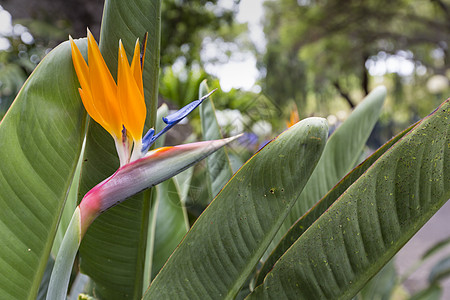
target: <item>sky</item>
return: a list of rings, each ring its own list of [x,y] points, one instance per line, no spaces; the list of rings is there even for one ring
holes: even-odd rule
[[[232,55],[226,62],[214,63],[209,63],[205,64],[206,71],[218,77],[220,81],[221,89],[226,92],[233,88],[240,88],[246,90],[251,90],[256,92],[260,92],[260,87],[255,84],[259,74],[256,64],[256,59],[253,53],[242,51],[234,45],[225,45],[222,43],[214,43],[210,40],[206,40],[203,45],[202,56],[207,60],[221,52],[221,48],[231,47]],[[237,23],[248,23],[249,35],[257,50],[261,52],[265,49],[265,40],[261,20],[263,16],[263,0],[240,0],[239,9],[236,18]],[[233,0],[219,0],[218,5],[231,9],[233,6]]]

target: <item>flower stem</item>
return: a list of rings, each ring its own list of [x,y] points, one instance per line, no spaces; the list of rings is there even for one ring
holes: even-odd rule
[[[69,282],[73,264],[81,241],[80,212],[79,206],[77,207],[73,215],[65,234],[59,250],[56,259],[49,283],[46,300],[62,300],[66,299]]]

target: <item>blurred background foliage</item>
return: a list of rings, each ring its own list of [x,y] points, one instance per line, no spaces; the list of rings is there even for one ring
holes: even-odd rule
[[[377,85],[384,84],[389,91],[383,114],[369,140],[370,148],[375,149],[396,133],[429,113],[449,95],[450,60],[448,46],[450,39],[450,2],[446,0],[368,0],[364,1],[310,0],[163,0],[162,5],[162,20],[160,101],[168,104],[170,109],[177,109],[197,98],[200,82],[206,78],[211,89],[219,88],[213,96],[219,124],[225,136],[245,132],[239,147],[229,152],[235,170],[266,142],[285,129],[292,112],[297,110],[300,119],[310,116],[327,117],[331,130],[344,120],[355,105]],[[28,76],[48,52],[71,35],[75,38],[86,36],[86,26],[99,38],[103,1],[76,0],[0,0],[0,121]],[[236,57],[242,61],[254,60],[256,73],[253,87],[220,90],[221,75],[212,71],[211,65],[228,65]],[[208,194],[202,181],[204,169],[201,164],[196,169],[187,201],[193,209],[190,213],[197,216],[208,203]],[[197,139],[202,133],[197,111],[190,118],[167,136],[167,144],[181,143],[186,139]],[[257,36],[251,25],[237,19],[241,5],[250,2],[257,7],[263,5],[263,15],[257,23],[264,36]],[[435,291],[435,282],[430,280],[430,293]],[[235,69],[236,75],[243,70]]]
[[[2,0],[0,11],[3,26],[0,30],[0,117],[2,117],[23,83],[43,57],[54,47],[63,41],[67,40],[69,34],[76,38],[86,36],[87,26],[97,38],[99,35],[103,5],[103,1],[73,0],[75,1],[53,0],[34,1],[26,0]],[[223,8],[217,5],[217,0],[210,1],[202,0],[187,1],[179,0],[162,1],[162,22],[161,65],[163,72],[161,79],[161,95],[177,106],[181,106],[193,100],[197,95],[198,83],[205,78],[206,74],[202,71],[200,53],[203,39],[207,36],[213,39],[219,38],[229,41],[233,40],[247,27],[233,23],[237,7],[237,3],[230,8]],[[177,71],[173,72],[172,67],[174,63],[178,66]],[[196,71],[190,71],[193,66]],[[173,83],[178,80],[178,84]]]
[[[387,86],[390,96],[384,121],[392,120],[403,125],[426,115],[443,100],[448,92],[448,71],[449,67],[448,44],[450,36],[450,2],[435,0],[427,1],[412,0],[392,1],[351,1],[278,0],[265,2],[265,12],[264,29],[267,42],[267,49],[260,59],[260,69],[265,75],[262,83],[268,95],[278,101],[296,101],[302,116],[314,113],[331,113],[352,107],[375,86],[381,83]]]

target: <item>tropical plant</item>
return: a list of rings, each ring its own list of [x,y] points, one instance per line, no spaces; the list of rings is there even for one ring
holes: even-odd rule
[[[157,108],[161,1],[106,0],[98,52],[93,37],[63,43],[46,56],[28,79],[0,124],[0,187],[0,233],[2,237],[0,252],[0,294],[9,299],[65,299],[68,286],[72,298],[83,292],[84,298],[111,299],[316,299],[353,298],[413,235],[450,198],[450,100],[446,101],[428,116],[397,135],[357,166],[366,141],[380,114],[386,93],[383,87],[376,88],[357,106],[348,118],[327,140],[328,128],[325,118],[309,118],[294,124],[251,157],[233,176],[226,149],[218,149],[230,140],[222,138],[207,85],[201,83],[199,100],[178,112],[167,116],[167,107]],[[203,140],[220,140],[151,151],[146,155],[150,142],[161,148],[164,133],[202,101],[200,114]],[[212,201],[191,227],[185,200],[191,188],[192,169],[171,176],[209,153],[218,150],[207,159],[204,183]],[[140,55],[136,39],[143,37],[145,32],[149,33],[147,49]],[[107,87],[117,90],[126,107],[111,100],[118,96]],[[141,139],[142,128],[156,128]],[[117,83],[111,76],[118,69]],[[169,179],[150,189],[145,189],[165,179]],[[93,119],[88,118],[83,105]]]

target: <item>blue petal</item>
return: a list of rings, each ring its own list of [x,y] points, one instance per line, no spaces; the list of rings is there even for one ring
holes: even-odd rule
[[[147,139],[144,137],[142,145],[142,149],[141,151],[142,153],[146,153],[149,149],[152,144],[163,134],[168,131],[171,127],[173,127],[176,123],[172,124],[167,125],[163,130],[162,130],[157,134],[153,136],[153,134]]]
[[[196,108],[207,98],[213,93],[217,90],[215,89],[206,95],[201,98],[201,99],[193,101],[176,112],[166,117],[163,117],[163,121],[167,124],[169,125],[178,123]]]
[[[144,136],[142,144],[142,153],[146,153],[150,147],[160,136],[166,132],[171,128],[178,123],[203,102],[207,98],[217,90],[215,89],[209,93],[201,98],[190,103],[176,112],[167,116],[162,118],[167,125],[165,128],[155,135],[153,130],[150,135],[150,131]]]
[[[165,123],[170,125],[171,124],[175,124],[179,122],[184,118],[197,107],[201,104],[202,100],[195,100],[174,113],[162,118]]]
[[[142,153],[145,153],[149,148],[153,142],[152,139],[154,136],[155,130],[152,128],[150,128],[143,138],[142,143]]]

